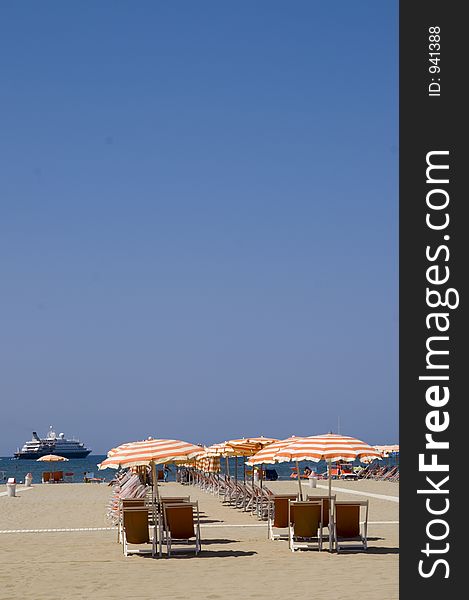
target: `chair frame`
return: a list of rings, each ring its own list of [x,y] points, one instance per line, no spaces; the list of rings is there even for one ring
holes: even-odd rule
[[[341,551],[353,550],[366,551],[368,547],[367,535],[368,531],[368,524],[369,504],[369,500],[363,500],[361,501],[336,501],[335,506],[333,528],[333,546],[337,553]],[[359,521],[358,525],[359,529],[359,536],[357,537],[349,538],[343,537],[339,539],[337,532],[337,508],[340,513],[340,506],[359,506]],[[364,521],[360,520],[363,507],[365,510]]]
[[[299,498],[297,494],[275,494],[269,502],[268,507],[267,522],[268,520],[268,539],[272,540],[285,539],[289,539],[289,533],[283,534],[274,534],[274,528],[278,528],[274,526],[275,518],[275,500],[286,500],[287,505],[290,500],[295,501]],[[288,512],[287,515],[287,524],[285,528],[288,528]]]
[[[308,550],[313,549],[317,549],[318,551],[322,551],[323,539],[323,501],[293,501],[289,500],[288,505],[289,538],[289,547],[292,552],[303,549]],[[303,506],[310,507],[316,505],[320,507],[320,516],[318,524],[317,535],[315,536],[307,537],[298,539],[299,536],[295,536],[294,529],[294,521],[292,521],[292,509],[296,507]]]
[[[329,495],[316,495],[308,494],[306,498],[307,501],[312,501],[314,502],[324,500],[322,501],[327,501],[331,498],[331,505],[327,511],[323,503],[323,530],[327,528],[328,532],[328,537],[329,549],[332,549],[333,529],[334,520],[335,520],[334,514],[336,499],[336,495],[332,494],[329,498]],[[328,522],[326,525],[326,514],[328,518]]]
[[[151,527],[149,519],[149,506],[130,506],[122,508],[122,530],[121,534],[123,546],[123,552],[126,557],[132,554],[146,554],[151,553],[152,558],[156,556],[157,552],[156,527]],[[134,550],[129,549],[129,543],[127,540],[127,536],[125,524],[125,515],[129,513],[134,513],[137,512],[146,513],[147,517],[147,524],[149,532],[148,534],[149,542],[145,542],[151,544],[151,550],[144,550],[140,549]],[[153,528],[153,535],[150,535],[150,529]]]
[[[193,518],[195,517],[195,525],[194,529],[195,545],[194,551],[197,556],[201,550],[200,523],[200,516],[199,512],[198,501],[194,502],[170,503],[168,508],[175,509],[191,506]],[[185,552],[184,548],[173,549],[173,541],[182,541],[183,539],[190,545],[192,538],[184,539],[173,538],[168,524],[167,509],[166,505],[163,502],[163,520],[167,551],[167,557],[170,557],[173,552]]]

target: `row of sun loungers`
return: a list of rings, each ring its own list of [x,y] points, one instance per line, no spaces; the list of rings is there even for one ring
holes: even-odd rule
[[[387,465],[383,466],[379,466],[372,464],[367,467],[360,472],[359,477],[366,479],[393,481],[399,481],[399,466],[397,465],[391,466]]]
[[[128,471],[118,476],[111,484],[113,485],[113,491],[107,506],[106,517],[115,525],[117,525],[119,521],[120,504],[123,499],[143,499],[148,495],[150,488],[142,483],[140,477],[136,474],[135,474]]]
[[[346,549],[367,550],[368,501],[338,502],[335,495],[331,497],[331,504],[328,496],[311,495],[304,501],[299,501],[297,494],[275,494],[266,487],[255,486],[245,482],[239,482],[211,474],[194,473],[192,482],[206,492],[218,496],[224,504],[250,513],[260,519],[268,521],[268,538],[272,540],[288,539],[290,550],[317,548],[320,552],[323,547],[324,533],[326,529],[330,549],[338,552]]]
[[[64,481],[64,475],[63,471],[56,471],[52,472],[43,472],[42,475],[42,483],[59,483]]]
[[[368,501],[340,502],[336,501],[336,496],[307,496],[306,501],[298,501],[297,496],[293,494],[275,495],[271,503],[268,521],[268,537],[272,540],[288,538],[290,550],[316,548],[322,550],[325,529],[328,530],[329,548],[338,551],[350,549],[367,550]],[[287,535],[278,531],[289,530]]]
[[[267,522],[267,535],[270,540],[287,539],[292,552],[302,549],[323,549],[324,539],[328,540],[329,549],[339,552],[346,549],[367,550],[368,501],[341,502],[336,500],[336,496],[308,495],[305,501],[300,501],[296,494],[274,494],[270,489],[245,482],[239,482],[211,474],[192,472],[191,483],[200,487],[204,491],[218,496],[224,504],[251,514]],[[142,484],[138,475],[127,473],[116,479],[110,504],[108,508],[108,515],[117,526],[118,540],[122,545],[125,557],[135,553],[148,553],[162,557],[164,545],[168,557],[182,548],[186,551],[192,545],[196,556],[201,550],[199,503],[190,501],[190,496],[151,498],[151,488]]]

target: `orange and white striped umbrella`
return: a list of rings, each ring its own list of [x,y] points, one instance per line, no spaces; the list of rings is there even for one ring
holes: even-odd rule
[[[273,443],[279,441],[278,439],[274,438],[270,438],[263,436],[256,437],[252,437],[237,439],[230,440],[224,443],[227,445],[234,448],[235,450],[242,449],[247,452],[248,450],[252,454]]]
[[[194,459],[195,464],[195,468],[205,473],[219,473],[221,469],[220,464],[220,456],[213,456],[201,455]]]
[[[276,462],[298,461],[306,460],[318,462],[324,460],[329,462],[344,461],[350,461],[376,458],[381,460],[381,455],[376,449],[362,441],[355,438],[338,434],[329,433],[325,435],[306,437],[294,442],[290,443],[277,453],[276,458]]]
[[[373,447],[384,456],[386,456],[393,453],[399,453],[399,445],[395,444],[397,445],[377,445]]]
[[[273,464],[277,462],[276,458],[278,453],[285,448],[290,444],[298,441],[304,438],[300,437],[293,436],[283,440],[279,440],[272,443],[265,447],[250,458],[248,460],[246,464],[250,466],[261,464]]]
[[[236,460],[235,471],[235,478],[237,478],[238,469],[237,468],[237,458],[251,456],[267,445],[273,443],[277,439],[260,436],[259,437],[241,438],[218,443],[206,448],[207,455],[226,457],[226,472],[228,476],[230,475],[229,470],[228,458],[233,456]],[[245,471],[243,466],[243,472],[245,478]]]
[[[267,438],[263,436],[258,437],[235,439],[215,444],[206,448],[207,454],[216,455],[226,457],[234,457],[251,456],[267,445],[269,445],[277,440],[274,438]]]
[[[109,451],[108,456],[98,467],[100,469],[110,468],[129,467],[154,464],[160,464],[190,459],[195,457],[203,451],[203,448],[190,443],[178,440],[149,438],[149,439],[142,441],[127,443],[120,446]]]

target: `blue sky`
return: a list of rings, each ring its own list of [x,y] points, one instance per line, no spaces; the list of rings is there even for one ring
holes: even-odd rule
[[[98,454],[119,443],[152,435],[207,443],[244,435],[313,435],[339,429],[375,444],[398,440],[397,344],[398,328],[397,216],[398,140],[397,2],[223,2],[214,1],[66,3],[48,1],[3,3],[0,9],[0,66],[2,77],[0,128],[0,269],[2,317],[0,394],[2,398],[0,454],[8,455],[35,430],[45,433],[50,423],[67,434],[78,434]]]

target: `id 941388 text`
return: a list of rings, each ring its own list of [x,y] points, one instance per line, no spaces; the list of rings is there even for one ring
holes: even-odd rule
[[[428,60],[429,62],[428,71],[431,77],[431,80],[428,87],[428,95],[432,97],[439,97],[441,92],[440,73],[441,45],[440,26],[430,26],[428,29]]]

